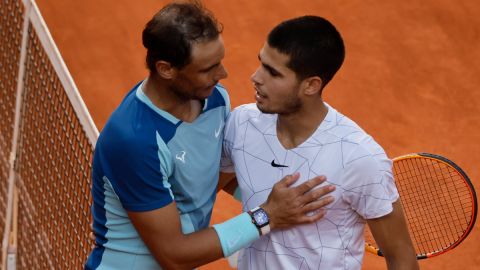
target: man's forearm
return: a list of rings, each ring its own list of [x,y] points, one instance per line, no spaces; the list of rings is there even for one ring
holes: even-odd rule
[[[405,256],[402,258],[386,258],[387,265],[387,269],[390,270],[418,270],[419,266],[417,260],[411,258],[415,258],[416,257],[409,256]]]
[[[127,212],[135,228],[153,256],[160,265],[165,269],[192,269],[198,266],[222,257],[222,250],[217,236],[213,229],[208,229],[190,234],[184,234],[182,231],[178,210],[175,203],[171,203],[165,207],[150,211],[140,212]]]
[[[403,210],[400,199],[392,204],[393,208],[392,212],[384,217],[368,220],[368,224],[376,241],[383,253],[385,257],[388,269],[391,270],[415,270],[419,269],[418,263],[416,259],[414,247],[409,235],[406,222],[403,214]]]
[[[213,228],[209,228],[196,233],[182,235],[177,241],[171,244],[170,248],[156,250],[150,250],[156,259],[164,269],[183,269],[190,270],[223,257],[222,248],[216,232]]]
[[[191,269],[229,255],[234,252],[247,245],[259,237],[257,229],[253,224],[249,215],[244,213],[221,224],[215,225],[215,228],[209,228],[189,234],[183,234],[181,230],[181,226],[177,211],[174,203],[168,206],[149,212],[128,212],[136,229],[154,257],[161,266],[166,269]]]

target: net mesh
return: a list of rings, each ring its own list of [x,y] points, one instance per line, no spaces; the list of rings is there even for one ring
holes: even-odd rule
[[[86,135],[64,89],[35,32],[30,24],[28,35],[27,55],[25,70],[23,100],[21,113],[22,117],[18,149],[17,168],[19,197],[18,266],[22,269],[81,269],[87,257],[90,247],[87,236],[89,232],[90,214],[89,206],[91,201],[90,186],[90,177],[93,148]]]
[[[12,144],[17,86],[19,63],[21,46],[23,18],[23,6],[19,1],[3,0],[0,6],[0,237],[3,237],[5,225],[7,202],[8,176],[10,168],[9,163],[9,156],[12,149]],[[0,239],[0,246],[2,244]]]
[[[79,114],[79,100],[71,104],[72,92],[75,88],[65,77],[68,71],[58,69],[62,67],[57,56],[52,53],[53,44],[44,28],[32,23],[41,23],[40,15],[35,7],[29,15],[28,32],[24,66],[22,101],[20,111],[15,166],[15,179],[19,197],[18,214],[17,269],[82,269],[92,243],[88,240],[91,197],[90,192],[93,149],[92,135],[87,136],[85,123],[91,123],[87,112],[82,107]],[[9,158],[11,152],[15,121],[18,77],[22,50],[22,36],[25,8],[20,0],[2,0],[0,7],[0,171],[0,236],[4,235],[8,192]],[[87,127],[90,132],[97,129],[91,124]]]

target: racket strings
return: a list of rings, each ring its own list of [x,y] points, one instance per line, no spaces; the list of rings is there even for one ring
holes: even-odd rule
[[[416,225],[420,224],[424,226],[415,226],[421,228],[413,228],[420,232],[425,233],[415,238],[416,242],[426,246],[418,251],[421,253],[426,250],[435,250],[439,242],[443,236],[439,228],[449,224],[445,224],[446,216],[445,208],[441,204],[435,203],[445,201],[442,197],[443,193],[439,193],[431,183],[430,181],[426,184],[422,182],[422,175],[433,176],[438,177],[437,170],[431,170],[428,166],[428,164],[423,164],[418,167],[410,177],[418,184],[424,185],[426,194],[419,193],[415,194],[415,188],[412,184],[412,190],[408,190],[411,194],[417,196],[415,201],[422,209],[426,210],[423,216],[411,218],[410,221],[427,218],[423,221],[418,223],[412,223]],[[428,204],[432,205],[434,202],[435,208],[440,210],[436,212],[432,211],[428,211]],[[435,228],[435,224],[441,226]],[[426,241],[429,237],[432,241]],[[414,166],[413,164],[409,164],[410,166]],[[427,174],[424,173],[428,170]]]
[[[408,158],[394,163],[395,180],[401,197],[410,232],[417,254],[424,254],[445,249],[461,239],[472,218],[470,191],[462,176],[451,166],[438,160],[425,158]]]

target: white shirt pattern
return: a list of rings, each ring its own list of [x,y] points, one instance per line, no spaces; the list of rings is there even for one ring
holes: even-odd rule
[[[328,112],[324,120],[311,137],[296,148],[287,150],[281,144],[276,135],[277,114],[262,114],[253,103],[238,107],[232,112],[225,126],[224,150],[222,156],[222,171],[236,173],[242,196],[243,210],[246,211],[259,205],[265,201],[274,184],[288,174],[300,172],[300,179],[296,185],[319,175],[327,175],[327,183],[337,186],[333,194],[335,201],[327,207],[327,215],[317,222],[284,230],[275,230],[253,243],[240,254],[238,263],[239,269],[296,269],[300,270],[321,269],[361,269],[364,252],[364,241],[363,236],[366,219],[381,217],[392,211],[392,203],[399,198],[393,179],[392,164],[381,147],[354,122],[338,112],[327,104]]]

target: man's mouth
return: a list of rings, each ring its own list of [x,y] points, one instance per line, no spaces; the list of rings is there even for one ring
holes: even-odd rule
[[[261,102],[267,99],[268,98],[264,95],[263,95],[257,91],[256,91],[255,95],[255,99],[257,102]]]
[[[257,87],[254,87],[255,91],[255,96],[258,100],[258,98],[262,99],[266,99],[268,97],[260,91],[259,90]]]

